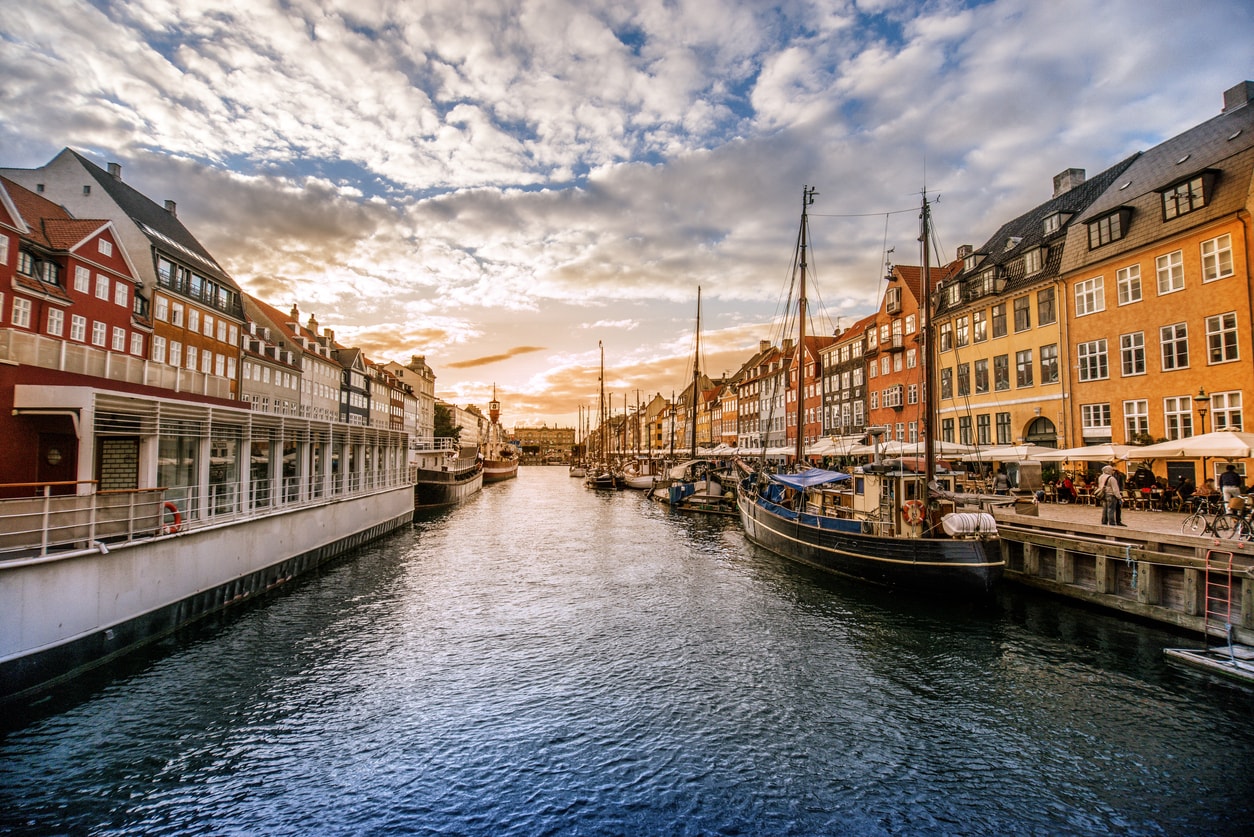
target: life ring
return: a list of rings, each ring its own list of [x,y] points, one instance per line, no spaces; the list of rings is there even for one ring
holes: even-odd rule
[[[925,505],[921,500],[913,499],[905,502],[902,507],[903,514],[907,522],[913,525],[920,525],[924,519]]]
[[[164,520],[164,512],[169,511],[173,516],[173,521],[171,524],[162,526],[161,530],[163,534],[177,534],[181,529],[181,514],[176,504],[170,501],[163,502],[163,522]]]

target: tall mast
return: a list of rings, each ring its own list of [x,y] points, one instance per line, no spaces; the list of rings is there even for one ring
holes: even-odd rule
[[[932,300],[930,276],[930,207],[924,190],[921,213],[922,238],[921,315],[922,356],[924,363],[923,417],[924,423],[925,487],[932,484],[935,474],[934,428],[933,423],[935,404],[934,394],[935,364],[931,348],[931,312]]]
[[[798,342],[796,347],[797,371],[797,417],[795,464],[799,469],[804,459],[804,403],[805,381],[805,328],[807,312],[806,285],[808,231],[808,206],[812,204],[816,193],[814,187],[803,186],[803,203],[800,234],[800,248],[799,252],[800,282],[798,302]]]
[[[699,363],[700,355],[700,299],[701,289],[698,285],[696,327],[696,339],[694,355],[694,366],[692,388],[690,426],[691,450],[691,458],[695,459],[697,455],[697,436],[696,432],[698,401]]]
[[[600,390],[599,415],[600,427],[600,454],[602,461],[608,461],[606,437],[605,398],[604,375],[604,353],[602,340],[597,342],[600,350],[600,372],[599,376]]]

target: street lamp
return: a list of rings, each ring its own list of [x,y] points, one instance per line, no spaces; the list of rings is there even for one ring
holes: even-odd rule
[[[1210,405],[1210,396],[1205,392],[1204,388],[1199,388],[1198,394],[1192,397],[1201,419],[1201,428],[1203,435],[1206,431],[1205,422],[1207,412]]]

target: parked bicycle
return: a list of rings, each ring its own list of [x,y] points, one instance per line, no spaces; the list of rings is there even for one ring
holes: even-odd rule
[[[1254,539],[1254,494],[1226,506],[1221,499],[1210,499],[1202,498],[1197,510],[1188,516],[1182,523],[1181,533],[1199,536],[1213,535],[1220,538],[1239,538]]]

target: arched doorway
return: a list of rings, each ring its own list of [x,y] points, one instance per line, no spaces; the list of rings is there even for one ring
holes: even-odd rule
[[[1026,443],[1039,445],[1044,447],[1057,448],[1058,440],[1055,424],[1046,417],[1037,417],[1029,424],[1024,438]]]

